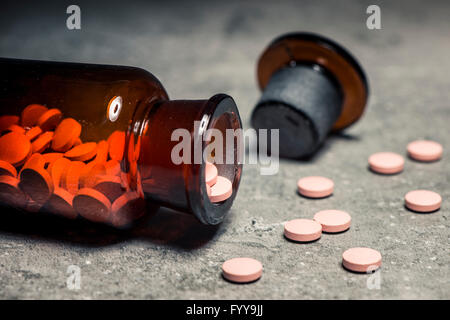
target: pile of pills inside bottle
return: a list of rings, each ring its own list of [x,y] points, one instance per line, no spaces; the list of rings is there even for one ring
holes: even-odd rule
[[[65,118],[59,109],[36,104],[32,104],[24,108],[20,116],[6,115],[0,117],[0,200],[17,208],[41,210],[74,219],[80,215],[90,221],[108,223],[120,228],[145,213],[145,204],[142,191],[130,185],[130,172],[123,172],[120,163],[124,156],[126,136],[124,131],[115,131],[109,135],[107,140],[95,141],[81,141],[82,125],[73,118]],[[139,177],[139,173],[135,173]]]

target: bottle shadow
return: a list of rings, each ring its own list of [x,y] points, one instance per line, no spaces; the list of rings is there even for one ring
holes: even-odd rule
[[[2,218],[0,226],[0,235],[11,234],[19,235],[38,240],[47,240],[66,243],[75,246],[89,247],[94,248],[108,246],[127,241],[138,239],[183,250],[192,250],[202,247],[212,239],[219,229],[220,225],[212,226],[202,224],[192,215],[165,208],[150,208],[144,217],[135,222],[131,227],[124,229],[119,229],[103,224],[90,222],[81,218],[72,220],[45,213],[31,213],[3,207],[0,212]]]

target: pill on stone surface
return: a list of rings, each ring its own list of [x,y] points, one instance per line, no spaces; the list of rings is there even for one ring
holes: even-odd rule
[[[369,166],[371,170],[377,173],[384,174],[394,174],[399,173],[403,171],[404,165],[404,160],[402,156],[398,154],[391,152],[378,152],[370,156],[368,160]]]
[[[224,201],[230,197],[232,195],[233,189],[231,181],[226,178],[222,176],[218,176],[217,179],[216,183],[212,186],[211,187],[211,191],[209,197],[210,201],[214,203]]]
[[[443,151],[442,145],[436,142],[428,140],[418,140],[412,142],[407,145],[407,150],[409,157],[415,160],[425,162],[430,162],[439,160],[441,158]]]
[[[42,105],[38,104],[30,104],[24,109],[23,110],[21,114],[21,125],[24,127],[30,127],[35,126],[38,122],[39,118],[46,112],[48,111],[48,108]]]
[[[74,145],[76,141],[79,137],[81,132],[81,124],[73,118],[66,118],[59,123],[55,130],[53,139],[52,144],[52,149],[56,151],[65,152],[69,150]]]
[[[93,158],[96,154],[97,148],[97,144],[94,142],[88,142],[74,147],[65,153],[64,156],[74,161],[87,161]]]
[[[37,125],[41,128],[43,132],[51,130],[54,130],[60,122],[62,118],[62,114],[60,110],[55,108],[51,109],[50,109],[42,114],[39,118],[37,122]]]
[[[17,171],[15,167],[13,166],[8,162],[1,160],[0,161],[0,176],[4,175],[8,175],[13,177],[17,177]]]
[[[212,186],[216,183],[218,175],[218,171],[216,166],[213,163],[207,162],[205,164],[205,180],[207,184],[211,187]]]
[[[298,192],[302,195],[306,197],[313,198],[322,198],[330,196],[333,192],[334,186],[334,182],[330,179],[324,177],[316,176],[311,176],[309,177],[305,177],[298,180],[297,184],[298,188]]]
[[[380,253],[376,250],[370,248],[362,247],[355,247],[357,248],[352,248],[345,251],[342,256],[342,263],[345,268],[351,271],[358,272],[363,272],[374,271],[380,267],[382,262],[382,257]]]
[[[88,188],[83,188],[78,191],[77,195],[73,198],[73,207],[80,215],[88,220],[96,222],[108,222],[111,208],[111,204],[107,197],[100,192],[94,189]]]
[[[261,262],[252,258],[241,257],[239,258],[235,258],[225,261],[222,266],[222,270],[224,278],[230,281],[238,283],[245,283],[252,282],[257,280],[261,277],[263,269]]]
[[[314,241],[320,238],[322,233],[322,225],[314,220],[306,219],[295,219],[289,221],[284,224],[284,235],[289,239],[294,241],[303,242],[309,242]]]
[[[19,166],[24,163],[31,152],[31,143],[25,135],[18,133],[14,132],[10,132],[0,137],[0,159],[8,162],[14,166]]]
[[[407,208],[413,211],[420,212],[432,212],[437,210],[440,208],[442,200],[441,196],[437,193],[432,191],[424,190],[416,190],[408,192],[405,196],[405,204]]]
[[[350,228],[351,222],[351,216],[347,212],[339,210],[325,210],[317,212],[314,216],[314,220],[322,225],[322,232],[335,233],[342,232]]]

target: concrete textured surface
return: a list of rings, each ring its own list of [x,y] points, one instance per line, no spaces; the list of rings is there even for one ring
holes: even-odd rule
[[[274,37],[286,32],[299,30],[316,32],[332,38],[350,49],[366,69],[371,85],[370,102],[362,120],[341,134],[330,137],[319,153],[309,161],[281,161],[279,174],[272,176],[260,176],[258,166],[245,165],[239,193],[233,207],[222,224],[216,227],[199,225],[193,217],[164,209],[131,232],[118,232],[93,225],[75,224],[48,218],[2,212],[4,218],[0,223],[0,298],[63,299],[432,299],[450,299],[449,211],[450,183],[450,40],[450,3],[446,1],[374,1],[382,9],[382,30],[368,30],[365,23],[367,6],[373,1],[267,1],[140,2],[94,4],[80,1],[83,28],[79,31],[68,31],[65,26],[67,4],[63,1],[59,4],[18,4],[0,10],[0,56],[36,59],[131,65],[148,69],[161,80],[172,98],[207,98],[218,92],[228,93],[235,99],[247,129],[251,110],[260,96],[255,79],[255,64],[260,53]],[[324,234],[319,241],[308,244],[296,244],[283,239],[283,222],[295,218],[311,218],[316,211],[330,208],[346,210],[352,215],[353,225],[349,231],[335,235]],[[419,138],[429,138],[442,143],[445,149],[442,161],[426,164],[406,160],[404,173],[393,176],[376,175],[367,170],[367,158],[371,153],[387,150],[405,154],[406,143]],[[367,279],[371,276],[346,272],[340,265],[342,251],[353,246],[367,246],[379,250],[383,257],[380,289],[367,289]],[[263,278],[253,284],[237,285],[222,280],[220,267],[225,260],[237,256],[252,256],[264,264]],[[309,175],[322,175],[332,178],[336,184],[334,196],[322,200],[308,200],[296,195],[296,179]],[[441,194],[443,201],[441,210],[430,214],[411,213],[402,206],[405,192],[418,188],[434,190]],[[66,285],[67,269],[71,264],[81,268],[81,290],[69,290]]]

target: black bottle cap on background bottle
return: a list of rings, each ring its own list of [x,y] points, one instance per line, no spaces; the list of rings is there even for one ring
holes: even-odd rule
[[[366,77],[360,65],[346,49],[334,42],[321,36],[309,33],[292,33],[280,37],[274,40],[262,54],[258,63],[258,77],[259,85],[263,93],[253,112],[251,121],[254,128],[259,129],[280,129],[280,156],[291,158],[302,158],[310,156],[316,152],[327,136],[330,131],[344,129],[358,120],[362,114],[366,105],[368,96],[368,86]]]

